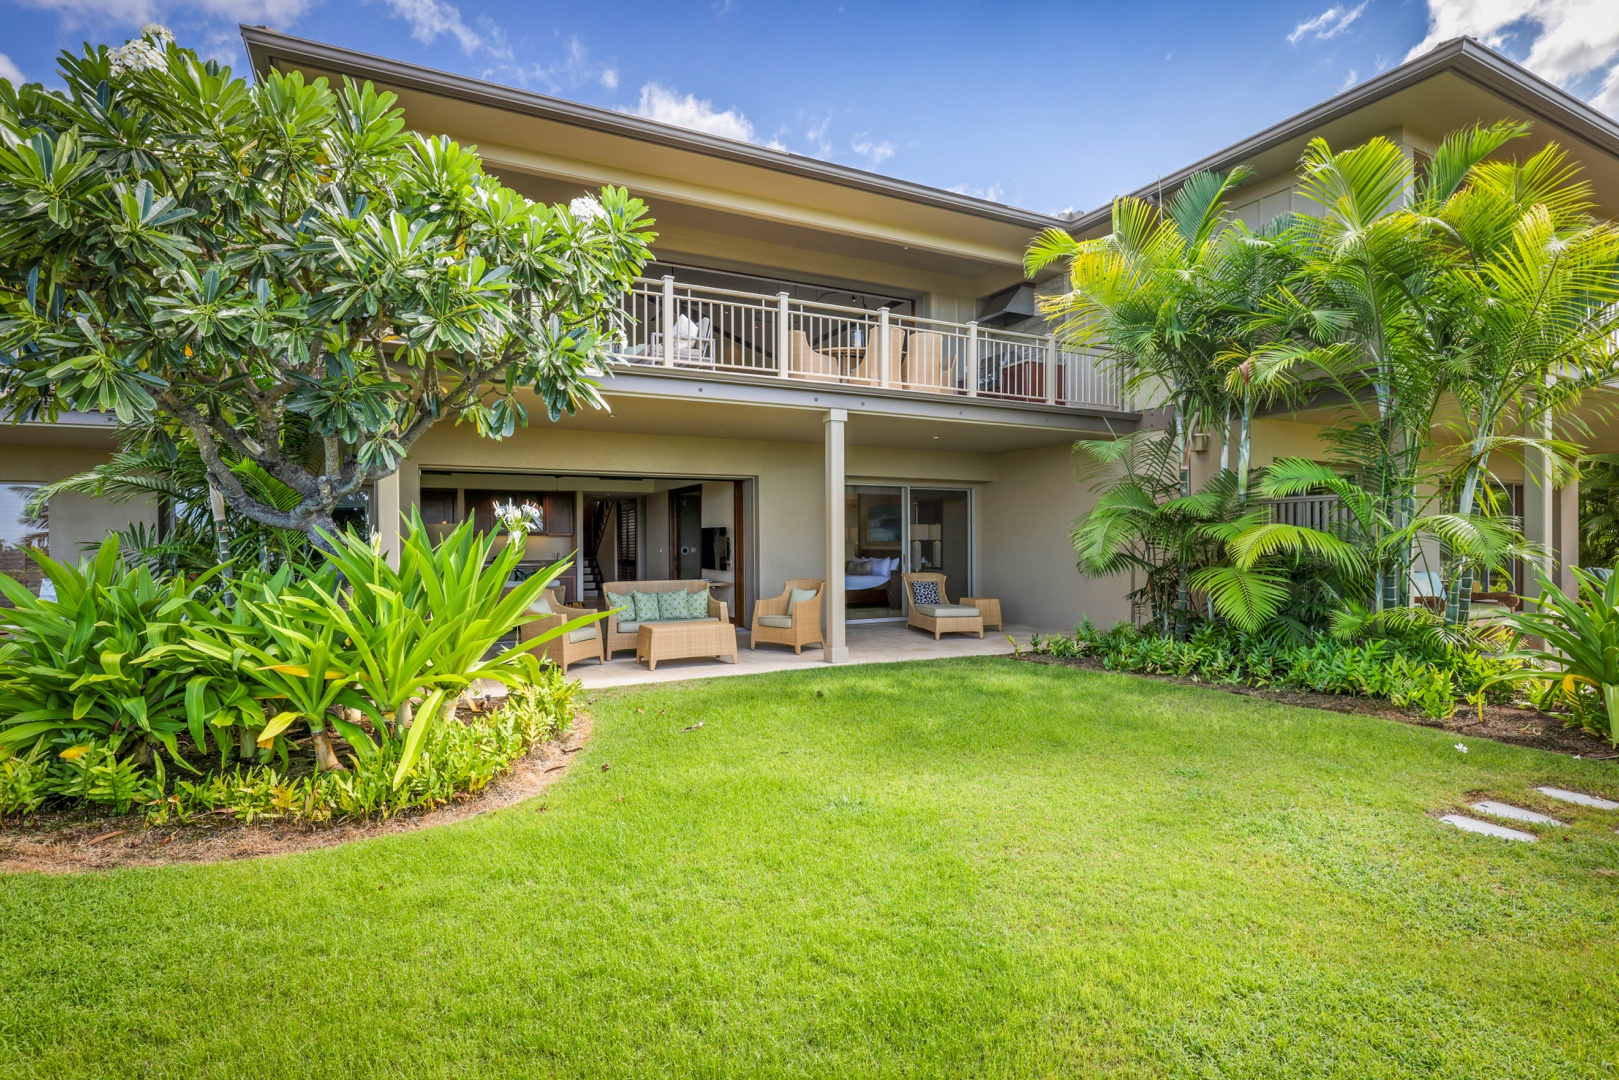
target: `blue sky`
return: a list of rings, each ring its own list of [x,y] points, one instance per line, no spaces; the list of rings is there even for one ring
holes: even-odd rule
[[[1038,3],[1019,0],[979,3],[766,3],[744,0],[680,3],[439,0],[0,0],[0,76],[52,82],[55,54],[89,40],[120,44],[150,20],[170,25],[182,43],[239,66],[244,60],[236,23],[262,23],[305,37],[626,111],[1048,212],[1090,209],[1364,80],[1439,40],[1469,32],[1611,112],[1619,113],[1619,0],[1296,0],[1254,3]]]

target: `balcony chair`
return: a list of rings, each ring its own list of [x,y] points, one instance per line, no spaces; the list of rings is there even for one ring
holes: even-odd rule
[[[706,315],[695,321],[682,312],[677,319],[674,332],[674,363],[711,367],[715,366],[715,353],[711,319]],[[649,345],[638,358],[644,363],[659,364],[664,362],[663,337],[662,332],[654,332],[650,338]]]
[[[801,330],[790,330],[788,345],[788,369],[790,374],[806,378],[830,381],[843,381],[845,377],[845,362],[841,357],[817,351],[811,346],[807,334]]]
[[[660,614],[656,620],[648,618],[647,622],[713,622],[729,620],[728,607],[724,602],[712,599],[707,582],[702,579],[611,581],[602,585],[602,593],[608,609],[623,609],[603,620],[606,638],[605,656],[610,660],[620,650],[637,648],[640,623],[636,621],[636,611],[632,595],[638,592],[645,594],[672,592],[684,592],[702,595],[701,609],[706,612],[706,616],[681,618]]]
[[[568,665],[592,658],[599,663],[604,663],[602,623],[598,622],[570,631],[547,642],[535,651],[559,666],[565,675]],[[518,643],[532,640],[545,631],[589,613],[590,609],[577,605],[565,605],[560,587],[546,590],[542,600],[531,606],[530,611],[541,616],[518,627]]]
[[[900,378],[903,389],[937,393],[953,391],[954,387],[946,381],[943,335],[934,331],[917,330],[910,333],[906,354],[900,368]]]
[[[756,600],[752,618],[750,648],[755,650],[760,642],[775,643],[793,646],[796,654],[801,654],[804,645],[824,646],[822,627],[822,608],[825,582],[818,579],[789,579],[785,584],[784,592],[778,597]]]
[[[950,603],[946,591],[946,575],[928,572],[904,573],[907,608],[907,626],[933,632],[937,641],[944,632],[972,632],[982,639],[984,632],[984,621],[978,608]],[[919,594],[924,598],[918,601]]]

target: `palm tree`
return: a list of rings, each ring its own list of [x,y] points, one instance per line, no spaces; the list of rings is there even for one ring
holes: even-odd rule
[[[1122,374],[1126,387],[1143,397],[1161,399],[1172,411],[1173,448],[1178,462],[1180,496],[1189,496],[1189,434],[1199,424],[1205,430],[1223,425],[1231,410],[1216,358],[1226,346],[1218,326],[1197,309],[1204,301],[1201,278],[1222,225],[1227,194],[1252,174],[1241,168],[1226,174],[1207,172],[1194,175],[1163,205],[1129,196],[1114,200],[1111,234],[1085,242],[1060,229],[1049,229],[1032,243],[1025,257],[1025,270],[1032,277],[1057,262],[1066,262],[1068,291],[1041,301],[1041,311],[1055,323],[1058,339],[1078,351],[1100,347],[1106,360]],[[1187,575],[1181,571],[1177,608],[1185,621]]]
[[[1465,520],[1473,515],[1492,454],[1502,449],[1533,450],[1570,472],[1579,449],[1567,443],[1517,431],[1541,432],[1555,414],[1565,414],[1585,390],[1611,379],[1619,359],[1619,231],[1610,223],[1591,220],[1590,189],[1555,143],[1522,162],[1487,161],[1474,164],[1456,185],[1425,183],[1414,210],[1432,222],[1444,263],[1431,288],[1431,306],[1445,334],[1439,377],[1458,407],[1461,457],[1456,513]],[[1446,618],[1452,623],[1467,620],[1474,565],[1471,560],[1460,560],[1450,586]],[[1476,130],[1456,135],[1446,142],[1478,139]]]

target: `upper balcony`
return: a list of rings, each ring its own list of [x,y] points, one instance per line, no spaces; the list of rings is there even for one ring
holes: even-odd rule
[[[968,398],[1108,412],[1133,411],[1117,372],[1105,368],[1093,354],[1063,350],[1052,337],[898,314],[885,307],[874,310],[799,300],[784,292],[774,295],[687,284],[668,277],[638,280],[626,297],[626,338],[615,357],[623,371],[655,369],[694,374],[721,373],[789,383],[836,384],[955,399]]]

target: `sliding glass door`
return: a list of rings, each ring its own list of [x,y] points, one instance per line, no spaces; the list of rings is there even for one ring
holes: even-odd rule
[[[905,618],[902,574],[916,570],[946,574],[948,592],[954,597],[970,593],[971,553],[970,493],[966,490],[901,486],[851,485],[846,489],[846,521],[845,566],[846,620],[853,622]]]

